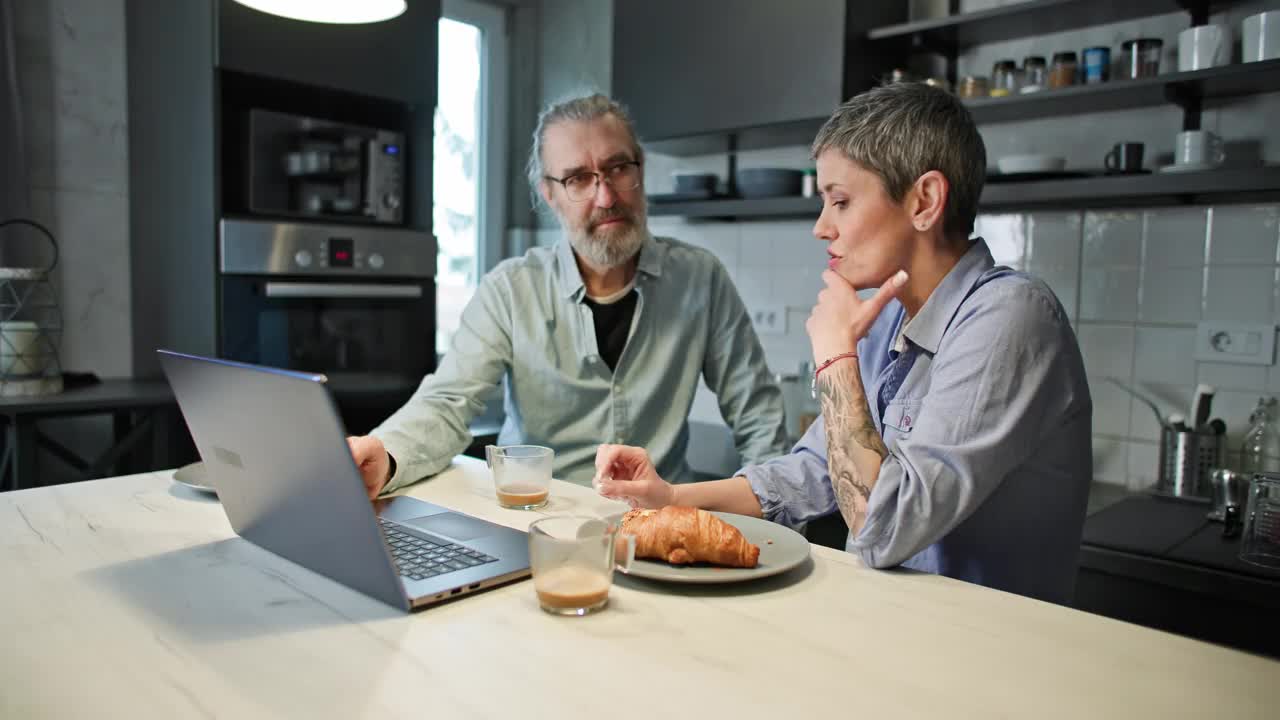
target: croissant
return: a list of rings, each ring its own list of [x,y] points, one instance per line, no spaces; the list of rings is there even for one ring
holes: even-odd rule
[[[739,530],[707,511],[692,507],[668,506],[658,510],[633,510],[623,515],[622,532],[636,536],[636,557],[657,559],[678,565],[705,562],[731,567],[754,568],[758,564],[759,547],[747,541]]]

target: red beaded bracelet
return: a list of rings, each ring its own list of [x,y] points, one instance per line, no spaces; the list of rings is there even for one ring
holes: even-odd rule
[[[834,363],[840,360],[848,358],[858,359],[857,352],[846,352],[832,357],[823,362],[815,371],[811,383],[811,397],[817,400],[817,380],[820,373]]]

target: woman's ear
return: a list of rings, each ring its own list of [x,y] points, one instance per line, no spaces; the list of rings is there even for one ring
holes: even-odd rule
[[[938,226],[944,222],[946,202],[949,196],[949,183],[944,175],[935,169],[920,176],[912,188],[914,201],[911,211],[913,225],[917,231],[923,232]]]

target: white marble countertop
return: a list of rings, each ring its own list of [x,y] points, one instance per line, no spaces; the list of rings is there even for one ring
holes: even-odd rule
[[[538,610],[531,584],[524,581],[407,616],[235,538],[217,502],[171,483],[168,471],[2,494],[0,503],[0,717],[334,717],[537,718],[858,717],[1275,718],[1279,662],[931,575],[868,570],[847,554],[814,546],[812,562],[786,575],[747,586],[713,588],[663,585],[626,577],[615,585],[610,610],[584,618],[556,618]],[[523,529],[535,514],[497,508],[483,464],[461,457],[453,469],[409,489],[413,495]],[[547,513],[603,510],[616,506],[577,486],[557,482]]]

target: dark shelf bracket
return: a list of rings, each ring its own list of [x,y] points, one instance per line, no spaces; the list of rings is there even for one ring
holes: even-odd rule
[[[1169,84],[1164,87],[1164,96],[1169,102],[1178,106],[1183,110],[1183,130],[1200,130],[1201,122],[1202,100],[1200,93],[1188,85],[1180,84]]]

